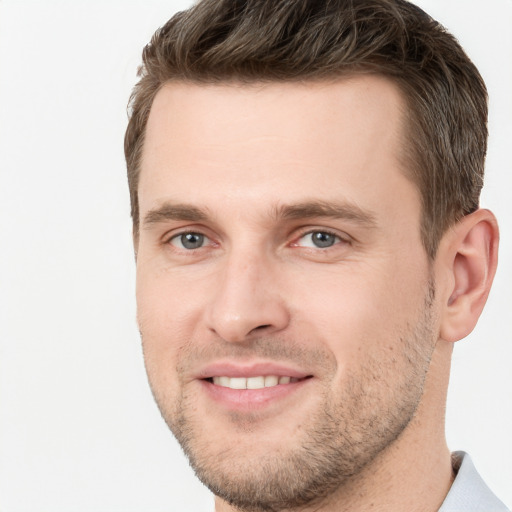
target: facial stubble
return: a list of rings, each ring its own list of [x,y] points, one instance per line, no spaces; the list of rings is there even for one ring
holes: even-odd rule
[[[288,448],[284,437],[281,446],[272,446],[257,457],[247,455],[243,448],[244,444],[232,441],[235,433],[250,444],[265,445],[264,420],[259,415],[235,414],[230,417],[232,430],[228,434],[223,445],[212,442],[207,412],[198,411],[195,395],[184,385],[175,403],[170,403],[168,395],[152,385],[153,393],[162,415],[182,447],[199,479],[216,495],[242,512],[274,512],[296,509],[319,502],[347,484],[398,438],[411,421],[420,402],[435,343],[432,315],[434,291],[430,284],[419,322],[405,327],[393,355],[383,360],[381,351],[377,355],[369,353],[357,371],[347,368],[342,390],[333,390],[331,379],[336,374],[337,364],[332,353],[322,350],[309,350],[307,341],[297,345],[276,339],[259,338],[250,345],[238,346],[230,344],[228,350],[233,358],[240,351],[256,356],[300,362],[305,367],[322,367],[325,378],[321,384],[320,398],[311,413],[304,417],[298,430],[300,440]],[[205,356],[204,350],[183,355],[178,372],[194,360]],[[225,355],[226,349],[219,346],[210,351]]]

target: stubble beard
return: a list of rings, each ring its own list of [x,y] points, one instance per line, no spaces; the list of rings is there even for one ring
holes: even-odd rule
[[[343,391],[335,393],[327,379],[315,410],[302,423],[300,441],[286,450],[270,450],[257,458],[247,459],[247,455],[239,450],[231,439],[226,439],[225,446],[213,446],[208,436],[207,417],[199,417],[193,397],[183,390],[173,405],[152,386],[154,395],[162,415],[180,444],[198,478],[217,496],[242,512],[275,512],[301,509],[319,503],[348,484],[386,448],[396,440],[412,420],[422,397],[426,377],[435,345],[432,317],[433,287],[430,287],[422,317],[414,327],[408,327],[400,338],[401,351],[388,360],[369,355],[357,372],[352,372],[344,381]],[[255,355],[276,357],[280,347],[287,346],[277,340],[256,340]],[[255,430],[250,417],[233,417],[235,433],[250,436]],[[317,362],[323,358],[325,365],[335,371],[336,365],[332,355],[315,351],[310,356]],[[293,352],[283,348],[282,358]],[[303,359],[307,359],[309,352],[303,351]],[[262,445],[264,438],[258,440]]]

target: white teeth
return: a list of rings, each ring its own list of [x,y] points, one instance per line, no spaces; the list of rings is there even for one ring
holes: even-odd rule
[[[216,384],[225,387],[229,387],[230,383],[230,379],[231,378],[223,376],[225,377],[218,377],[214,378],[214,382]],[[215,380],[215,379],[217,379],[217,383]]]
[[[278,377],[276,376],[267,376],[265,377],[265,381],[264,383],[265,387],[269,387],[276,386],[278,383]]]
[[[281,377],[273,375],[274,376],[259,376],[246,378],[244,377],[235,377],[219,376],[213,377],[213,383],[216,385],[233,389],[261,389],[265,387],[272,387],[281,384],[288,384],[291,382],[296,382],[300,379],[286,376],[281,376]]]
[[[247,387],[247,379],[242,377],[237,377],[235,378],[231,378],[230,381],[228,388],[229,387],[233,389],[246,389]]]
[[[263,377],[249,377],[251,378],[247,378],[247,389],[260,389],[265,387],[265,378]]]

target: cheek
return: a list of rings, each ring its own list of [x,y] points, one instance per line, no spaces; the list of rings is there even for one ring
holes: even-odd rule
[[[137,268],[137,319],[142,339],[142,345],[146,369],[153,391],[176,389],[176,382],[178,378],[177,366],[180,352],[195,335],[198,324],[198,306],[197,293],[189,291],[185,293],[181,285],[168,274],[164,273],[153,273]]]
[[[419,318],[424,307],[424,300],[428,279],[423,276],[425,270],[413,269],[407,276],[400,275],[394,264],[390,264],[387,269],[367,266],[353,267],[342,272],[330,272],[315,276],[311,279],[301,279],[295,291],[295,319],[300,318],[303,332],[309,331],[309,337],[313,339],[322,340],[335,355],[340,367],[353,364],[361,358],[361,352],[383,353],[385,357],[399,343],[404,333],[410,329],[411,320]]]
[[[422,393],[422,384],[428,365],[432,347],[433,334],[425,312],[425,299],[427,290],[417,275],[415,289],[406,291],[399,286],[387,286],[386,282],[373,280],[352,274],[344,279],[344,286],[324,283],[321,294],[309,294],[303,310],[304,331],[309,330],[311,339],[323,343],[325,348],[333,354],[337,364],[337,370],[330,385],[332,403],[344,408],[348,415],[359,418],[361,425],[370,423],[386,425],[393,421],[402,422],[401,411],[411,412]],[[382,413],[383,409],[393,410],[397,414],[387,419]]]
[[[191,334],[187,330],[194,325],[195,316],[201,307],[201,300],[204,295],[200,290],[201,283],[189,278],[181,276],[165,268],[155,269],[156,265],[146,264],[138,264],[137,271],[137,284],[136,288],[137,310],[137,316],[140,329],[143,333],[147,333],[163,342],[166,340],[171,341]]]

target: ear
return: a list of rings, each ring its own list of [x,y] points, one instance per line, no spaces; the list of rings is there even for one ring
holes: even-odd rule
[[[441,320],[440,337],[445,340],[453,342],[462,339],[472,331],[476,324],[486,302],[496,270],[499,238],[499,230],[495,216],[489,210],[481,209],[466,216],[445,234],[439,248],[438,256],[442,259],[443,273],[447,279],[448,286],[445,290],[443,309]]]

